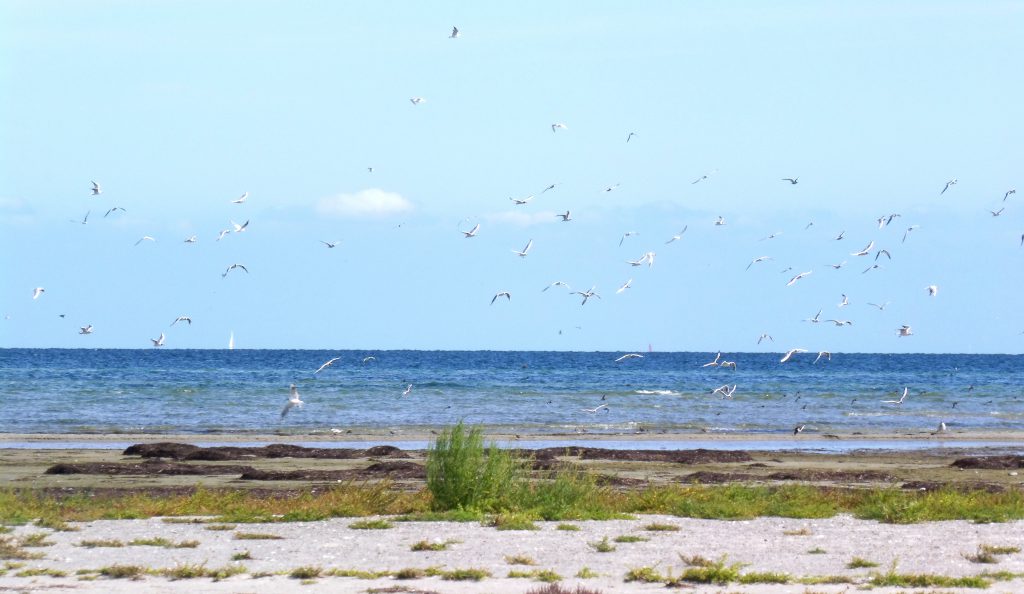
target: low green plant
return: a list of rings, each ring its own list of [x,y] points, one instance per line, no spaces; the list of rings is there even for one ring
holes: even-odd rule
[[[582,529],[578,525],[566,523],[561,523],[557,525],[557,530],[564,531],[579,531]]]
[[[159,571],[159,574],[172,580],[191,579],[199,578],[207,576],[207,570],[204,563],[199,564],[187,563],[182,563],[173,567],[165,569]]]
[[[46,547],[54,545],[54,542],[46,540],[47,533],[33,533],[21,537],[19,542],[21,547],[25,547],[29,548],[36,547]]]
[[[616,551],[616,547],[609,542],[607,535],[600,541],[588,543],[594,550],[598,552],[605,553]]]
[[[124,547],[125,545],[122,541],[114,539],[97,539],[93,540],[84,540],[79,542],[77,546],[85,548],[97,548],[104,547],[115,548]]]
[[[486,525],[496,528],[498,530],[539,530],[539,528],[529,516],[523,514],[507,513],[501,513],[493,516],[487,520]]]
[[[226,524],[219,523],[215,524],[212,524],[205,526],[205,529],[211,531],[228,531],[235,530],[237,526],[234,524]]]
[[[811,530],[807,527],[803,527],[799,529],[789,530],[783,531],[783,534],[789,536],[806,536],[812,534]]]
[[[432,495],[431,506],[434,510],[468,509],[489,512],[503,509],[511,496],[522,488],[528,476],[526,463],[507,450],[503,450],[494,445],[484,446],[482,429],[478,427],[467,428],[460,420],[456,425],[442,431],[428,449],[426,462],[427,488]]]
[[[693,566],[686,568],[680,576],[669,579],[666,583],[671,586],[680,586],[683,582],[702,583],[727,584],[731,582],[738,582],[741,576],[740,571],[743,565],[739,563],[726,565],[726,558],[724,554],[719,560],[700,566]]]
[[[588,567],[584,566],[575,574],[575,578],[586,579],[595,578],[601,575],[595,572]]]
[[[690,567],[707,567],[713,565],[715,562],[701,555],[684,555],[680,553],[678,555],[681,561],[686,565]]]
[[[281,536],[267,533],[252,533],[236,532],[234,536],[234,540],[280,540],[285,538]]]
[[[147,568],[136,565],[126,565],[117,564],[99,568],[98,573],[105,577],[115,579],[129,579],[136,580],[140,579],[148,572]]]
[[[234,553],[231,558],[233,561],[252,560],[253,558],[249,550],[245,550],[245,551]]]
[[[874,572],[870,577],[868,584],[877,587],[927,588],[942,587],[965,588],[987,588],[992,582],[980,576],[970,576],[954,577],[930,574],[904,574],[896,572],[896,562],[894,561],[886,573]]]
[[[526,555],[518,554],[520,555],[506,555],[504,558],[505,562],[512,565],[523,565],[532,566],[537,564],[534,559]]]
[[[56,531],[74,532],[79,530],[79,528],[72,526],[60,518],[51,516],[48,516],[37,519],[35,523],[37,527],[50,529]]]
[[[394,578],[399,580],[418,579],[425,577],[426,573],[423,569],[417,568],[405,568],[394,572]]]
[[[352,522],[348,527],[352,529],[364,529],[368,530],[385,529],[389,529],[393,527],[393,524],[384,519],[371,519],[367,520],[364,520]]]
[[[0,536],[0,560],[20,560],[37,559],[43,557],[42,553],[29,552],[24,549],[19,541],[9,536]]]
[[[624,578],[624,582],[640,582],[649,583],[664,582],[668,579],[652,567],[647,566],[629,569]]]
[[[822,576],[806,576],[794,579],[795,582],[806,585],[840,584],[850,584],[855,582],[852,577],[840,575],[826,575]]]
[[[645,542],[651,540],[648,538],[636,535],[621,535],[614,538],[614,542],[619,543],[626,543]]]
[[[17,577],[35,577],[40,576],[60,578],[68,576],[67,572],[60,570],[49,568],[33,568],[20,571],[14,575]]]
[[[820,547],[817,547],[810,549],[806,552],[809,554],[826,554],[827,552],[826,550]]]
[[[323,572],[323,576],[340,577],[348,577],[367,580],[378,579],[384,577],[389,577],[393,575],[391,571],[374,571],[351,569],[332,569]]]
[[[441,579],[452,581],[480,581],[491,576],[490,572],[484,569],[472,568],[458,569],[448,571],[444,571],[441,575]]]
[[[738,582],[742,584],[789,584],[792,579],[790,575],[783,572],[751,572],[742,574],[739,577]]]
[[[855,556],[851,560],[846,566],[848,569],[871,568],[878,567],[879,564],[875,562]]]
[[[411,546],[411,551],[440,551],[447,550],[450,544],[451,544],[457,541],[433,541],[421,540]]]
[[[984,544],[979,545],[979,550],[995,555],[1005,555],[1017,553],[1021,552],[1021,548],[1016,546],[1000,546]]]
[[[302,580],[320,578],[324,571],[322,567],[318,566],[302,566],[291,570],[288,574],[289,578]]]
[[[651,523],[644,526],[644,530],[651,531],[678,531],[680,530],[679,526],[673,524],[657,523]]]
[[[200,544],[199,541],[194,540],[175,542],[165,538],[159,537],[141,538],[135,539],[127,543],[130,546],[154,546],[166,548],[196,548]]]

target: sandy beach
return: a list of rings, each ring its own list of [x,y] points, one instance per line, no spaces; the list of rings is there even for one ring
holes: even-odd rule
[[[348,592],[525,593],[546,586],[538,579],[545,575],[571,590],[578,585],[599,592],[661,591],[669,578],[680,575],[702,557],[747,574],[784,574],[789,583],[685,584],[694,592],[842,592],[868,585],[878,573],[923,574],[956,578],[1005,571],[989,591],[1024,592],[1024,521],[986,524],[952,521],[894,525],[840,515],[825,519],[760,518],[738,521],[704,520],[664,515],[638,515],[628,520],[535,522],[535,530],[503,530],[478,522],[388,521],[376,530],[357,527],[368,518],[335,518],[322,521],[224,525],[209,517],[72,522],[73,531],[54,530],[29,523],[13,523],[4,538],[11,542],[34,542],[43,545],[24,549],[41,557],[7,561],[0,590],[51,592]],[[67,494],[120,492],[177,493],[199,489],[257,490],[271,497],[287,497],[340,482],[388,480],[392,488],[409,493],[423,488],[425,450],[388,447],[308,449],[291,444],[323,441],[323,436],[172,436],[74,436],[80,448],[45,447],[69,441],[67,436],[7,436],[7,443],[37,442],[41,447],[0,448],[0,486]],[[742,438],[719,450],[687,449],[691,442],[681,439],[676,450],[644,450],[647,441],[636,438],[617,451],[593,447],[581,439],[574,450],[542,449],[533,452],[539,461],[573,462],[616,490],[663,484],[801,484],[845,488],[879,487],[924,490],[944,487],[994,490],[1021,489],[1017,447],[964,447],[953,441],[913,449],[860,450],[829,453],[784,449],[791,441],[778,440],[779,450],[742,449]],[[207,577],[174,580],[167,575],[197,568],[238,574],[217,581]],[[115,579],[97,573],[113,566],[137,566],[138,579]],[[1012,550],[985,564],[971,560],[982,545]],[[481,569],[487,575],[478,581],[445,579],[444,572]],[[663,579],[651,582],[630,580],[629,573],[647,569]],[[129,455],[111,446],[124,441],[137,443]],[[918,588],[912,591],[970,591],[952,587]],[[412,551],[422,541],[445,550]],[[200,448],[191,444],[212,442],[228,445]],[[872,566],[850,568],[857,558]],[[394,573],[404,570],[412,579],[399,579]],[[300,579],[303,568],[317,577]],[[875,586],[874,591],[908,591]],[[48,570],[64,576],[34,575]]]

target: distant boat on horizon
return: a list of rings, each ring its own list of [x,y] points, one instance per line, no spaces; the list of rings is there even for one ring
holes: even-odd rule
[[[234,336],[233,331],[232,331],[229,338],[228,349],[233,351],[234,347]]]

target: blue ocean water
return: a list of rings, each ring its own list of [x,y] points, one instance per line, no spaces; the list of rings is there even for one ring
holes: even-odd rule
[[[589,352],[230,350],[176,350],[0,349],[0,433],[184,433],[205,434],[326,433],[335,430],[415,432],[449,425],[461,419],[497,432],[537,435],[649,433],[791,433],[795,424],[805,424],[809,433],[919,434],[945,422],[951,431],[995,432],[1024,430],[1024,355],[838,354],[814,364],[815,353],[802,354],[782,365],[779,353],[743,353],[722,355],[738,362],[736,370],[701,366],[715,358],[713,353],[643,353],[643,357],[614,362],[623,353]],[[280,418],[291,382],[297,385],[305,405]],[[723,384],[738,386],[730,400],[710,392]],[[906,386],[910,392],[901,406],[883,403],[898,398]],[[340,359],[317,375],[312,372],[334,356]],[[609,407],[596,413],[584,412],[603,404]],[[414,385],[410,396],[401,396],[408,384]]]

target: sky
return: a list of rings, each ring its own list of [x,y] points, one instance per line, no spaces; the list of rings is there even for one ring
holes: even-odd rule
[[[792,348],[846,352],[1023,353],[1024,349],[1024,148],[1024,79],[1021,75],[1024,2],[552,2],[104,1],[0,0],[0,316],[0,347],[147,348],[164,332],[166,349],[225,348],[232,333],[237,348],[782,352]],[[654,264],[630,265],[651,251]],[[581,290],[599,294],[582,305]]]

